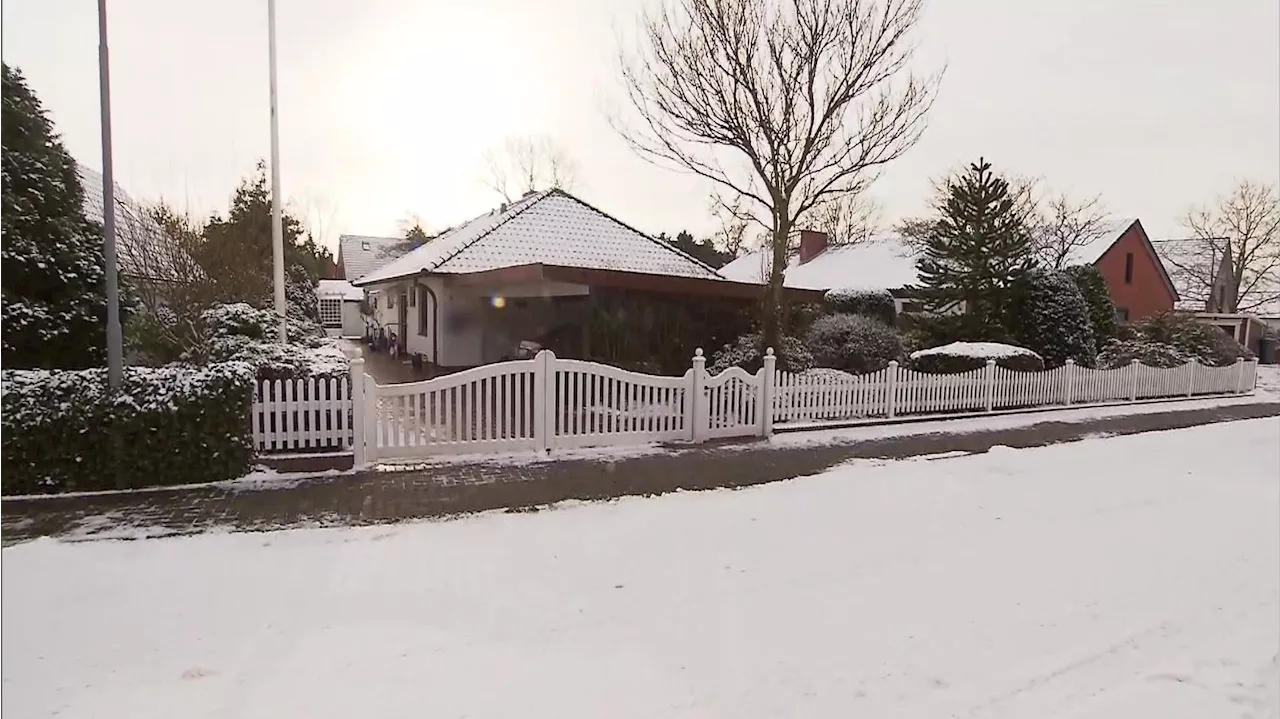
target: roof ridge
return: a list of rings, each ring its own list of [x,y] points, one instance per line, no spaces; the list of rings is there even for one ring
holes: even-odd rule
[[[727,279],[717,270],[706,263],[680,249],[669,242],[664,242],[643,232],[560,188],[552,188],[547,194],[558,193],[578,203],[604,217],[616,223],[654,243],[686,259],[707,270],[720,279]]]
[[[439,259],[429,267],[424,267],[422,271],[435,270],[484,238],[492,234],[495,230],[504,225],[550,195],[554,190],[542,191],[540,196],[529,200],[521,207],[517,209],[507,208],[506,216],[477,235],[469,241],[456,248],[453,252]],[[459,229],[479,219],[484,215],[480,215],[454,229]]]

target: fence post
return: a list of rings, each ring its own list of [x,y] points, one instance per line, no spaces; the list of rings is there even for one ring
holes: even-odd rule
[[[1131,360],[1129,373],[1130,377],[1130,401],[1136,401],[1137,396],[1138,374],[1138,366],[1140,361],[1137,357]]]
[[[534,438],[537,451],[545,453],[551,449],[550,434],[554,431],[555,385],[554,354],[549,350],[541,350],[535,355],[533,387],[534,425]]]
[[[352,411],[352,440],[353,462],[354,466],[358,467],[366,463],[365,429],[365,410],[364,359],[356,358],[351,361],[349,366],[350,396]]]
[[[773,424],[773,405],[776,359],[773,348],[767,348],[763,363],[758,409],[760,413],[761,435],[765,437],[771,436]]]
[[[1193,360],[1186,365],[1189,367],[1189,375],[1187,392],[1187,396],[1189,397],[1193,396],[1195,387],[1196,375],[1196,370],[1199,365],[1198,361]]]
[[[986,412],[993,412],[994,400],[995,376],[995,359],[987,359],[984,371],[984,407]]]
[[[1237,370],[1235,388],[1237,393],[1241,393],[1245,392],[1244,385],[1244,381],[1245,359],[1242,357],[1237,357]]]
[[[692,410],[691,435],[692,441],[700,441],[704,439],[707,428],[707,399],[704,395],[704,385],[706,377],[705,365],[706,361],[702,349],[697,348],[693,360],[693,385],[691,406]]]
[[[365,462],[371,462],[377,459],[379,442],[378,434],[379,410],[379,399],[376,380],[370,375],[362,374],[364,402],[364,426],[363,437],[365,445]]]
[[[1073,358],[1067,358],[1064,365],[1063,374],[1065,378],[1064,383],[1064,405],[1070,405],[1073,401],[1073,388],[1076,364]]]
[[[898,361],[892,360],[888,363],[887,372],[886,403],[887,418],[895,418],[896,410],[896,396],[898,373]]]

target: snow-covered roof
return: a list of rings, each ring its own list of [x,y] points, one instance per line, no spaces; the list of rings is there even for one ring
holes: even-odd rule
[[[815,290],[891,290],[900,289],[917,283],[916,254],[899,236],[885,236],[853,244],[831,246],[802,265],[797,255],[791,255],[784,277],[784,285],[791,288]],[[735,259],[720,270],[721,275],[728,279],[740,282],[762,283],[768,278],[769,259],[766,247]]]
[[[713,269],[666,243],[646,235],[560,190],[551,190],[531,195],[511,204],[475,218],[445,233],[398,259],[356,280],[358,286],[426,273],[443,274],[471,273],[532,264],[718,280],[722,278]]]
[[[406,239],[398,237],[385,237],[350,235],[341,235],[339,239],[339,249],[345,276],[348,281],[353,281],[391,262],[404,254]]]
[[[184,252],[165,239],[165,232],[140,203],[128,195],[118,183],[114,183],[116,243],[119,272],[138,278],[169,281],[183,281],[179,267],[194,267],[194,263],[173,257],[174,252]],[[100,224],[104,221],[105,202],[103,190],[104,178],[99,172],[77,163],[77,172],[84,191],[84,210],[87,218]]]
[[[316,291],[317,297],[328,298],[339,297],[344,300],[353,301],[361,301],[364,296],[363,291],[345,280],[333,279],[319,279]]]
[[[1064,265],[1089,265],[1098,261],[1120,238],[1134,223],[1138,222],[1138,218],[1124,218],[1107,222],[1104,231],[1095,239],[1085,244],[1069,249]]]
[[[942,346],[915,351],[909,357],[914,360],[924,356],[939,355],[957,357],[967,357],[985,359],[999,359],[1020,356],[1029,356],[1040,357],[1037,353],[1025,348],[994,342],[955,342]]]

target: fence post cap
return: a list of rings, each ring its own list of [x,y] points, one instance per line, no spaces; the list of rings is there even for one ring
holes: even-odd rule
[[[1245,362],[1245,358],[1242,356],[1241,356],[1237,358],[1237,363],[1241,363]]]
[[[1130,364],[1132,365],[1136,365],[1140,363],[1140,359],[1135,357],[1131,360]]]
[[[694,353],[695,358],[700,358],[704,356],[703,350],[701,348],[697,348],[696,350],[695,348],[695,355]]]
[[[888,363],[890,367],[897,367],[899,364],[897,360],[893,360],[889,360],[891,361]]]
[[[774,350],[772,347],[768,347],[765,352],[766,357],[770,357],[774,356]]]
[[[350,364],[358,366],[364,364],[365,360],[361,357],[357,357],[350,360]]]
[[[995,359],[989,358],[986,361],[986,365],[989,366],[994,366],[996,363]]]
[[[1065,361],[1066,366],[1067,365],[1072,365],[1076,364],[1075,360],[1071,358],[1067,358]]]

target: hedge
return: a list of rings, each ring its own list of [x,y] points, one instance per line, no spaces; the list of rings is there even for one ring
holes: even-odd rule
[[[1086,366],[1094,366],[1097,349],[1090,314],[1090,308],[1074,279],[1065,272],[1037,269],[1029,272],[1014,283],[1011,289],[1006,310],[1006,327],[1017,344],[1031,349],[1041,356],[1048,368],[1062,366],[1068,358]]]
[[[1044,370],[1044,362],[1038,354],[1024,348],[997,343],[983,342],[957,342],[951,344],[915,352],[910,355],[910,367],[919,372],[946,374],[963,372],[985,367],[988,360],[995,360],[996,365],[1007,369],[1027,372]]]
[[[763,364],[762,336],[758,332],[740,336],[732,345],[725,345],[714,354],[706,369],[711,374],[717,374],[733,366],[741,367],[750,372],[756,372]],[[799,339],[792,337],[783,337],[775,349],[776,369],[800,373],[813,367],[813,356]]]
[[[834,313],[854,314],[879,320],[889,325],[895,325],[897,317],[896,306],[894,299],[888,290],[832,289],[825,293],[824,298],[827,307]]]
[[[126,367],[120,390],[108,390],[105,368],[73,371],[5,370],[0,376],[3,381],[0,397],[3,413],[0,423],[4,436],[4,472],[0,488],[5,495],[124,489],[228,480],[244,475],[254,454],[248,419],[252,395],[253,369],[245,363],[221,363],[200,367],[174,365],[158,368]]]
[[[904,355],[902,339],[895,329],[879,320],[855,314],[833,314],[817,319],[810,328],[806,336],[806,344],[818,367],[831,368],[857,374],[862,374],[883,369],[891,360],[901,360]]]

